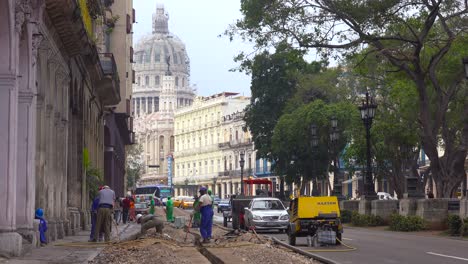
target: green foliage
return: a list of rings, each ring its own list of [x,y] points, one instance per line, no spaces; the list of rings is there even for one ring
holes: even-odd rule
[[[398,214],[392,214],[390,218],[390,220],[389,227],[390,225],[390,230],[395,231],[402,231],[407,232],[416,231],[420,231],[425,229],[425,223],[423,219],[421,217],[417,216],[402,216]]]
[[[272,54],[265,51],[255,57],[253,61],[248,61],[244,63],[242,67],[251,72],[252,77],[251,86],[252,97],[251,98],[251,104],[247,106],[245,118],[246,123],[252,135],[258,157],[273,159],[271,155],[271,141],[273,130],[279,118],[283,114],[283,110],[287,101],[296,90],[297,77],[300,72],[308,71],[308,64],[304,61],[302,52],[292,49],[287,45],[281,43],[276,48],[276,52]]]
[[[447,219],[448,229],[448,233],[453,236],[458,235],[459,235],[463,232],[464,226],[462,219],[457,215],[449,215]]]
[[[86,169],[86,178],[87,188],[90,201],[91,200],[95,198],[98,192],[98,188],[104,184],[104,181],[102,171],[97,168],[93,167],[90,163]]]
[[[341,222],[344,223],[350,223],[352,218],[352,212],[354,211],[346,210],[341,210],[340,212],[341,218]]]
[[[127,152],[126,170],[127,176],[127,188],[131,189],[132,188],[136,187],[136,184],[145,170],[145,166],[143,156],[143,147],[139,144],[135,144],[128,147]]]
[[[382,218],[378,216],[370,215],[362,215],[355,211],[353,211],[351,217],[351,221],[352,225],[361,227],[372,226],[380,226],[384,224]]]

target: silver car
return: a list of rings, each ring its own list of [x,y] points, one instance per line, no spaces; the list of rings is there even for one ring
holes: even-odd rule
[[[289,215],[286,209],[283,204],[279,199],[275,198],[269,198],[264,197],[260,198],[255,198],[250,202],[249,207],[244,208],[245,210],[244,220],[246,229],[254,228],[257,229],[277,229],[281,232],[287,230],[289,223]]]

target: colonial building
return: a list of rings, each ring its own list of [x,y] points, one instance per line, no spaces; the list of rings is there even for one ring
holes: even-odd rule
[[[133,118],[131,115],[131,105],[132,85],[134,81],[132,66],[133,59],[132,36],[132,25],[135,21],[135,11],[133,8],[133,0],[121,0],[114,2],[109,10],[107,8],[108,16],[111,20],[106,26],[107,42],[105,42],[105,53],[108,58],[112,56],[115,60],[115,64],[107,65],[113,67],[117,67],[118,75],[119,79],[117,80],[120,90],[120,103],[114,106],[106,108],[104,132],[105,137],[104,172],[104,182],[113,189],[118,197],[124,196],[126,189],[126,176],[125,171],[126,157],[125,152],[126,146],[134,143],[133,122]]]
[[[249,98],[239,96],[235,93],[226,92],[208,97],[197,97],[192,106],[177,110],[175,114],[175,132],[176,150],[174,155],[175,169],[174,175],[175,195],[182,195],[186,194],[188,187],[202,185],[207,186],[213,190],[215,194],[222,196],[240,192],[240,169],[239,162],[240,152],[245,153],[246,163],[244,173],[245,177],[253,176],[253,163],[255,159],[251,137],[242,119],[243,115],[243,110],[249,102]]]
[[[174,150],[174,138],[173,134],[174,128],[173,113],[175,109],[192,104],[194,93],[193,89],[190,85],[190,62],[183,42],[176,36],[169,32],[168,23],[169,17],[163,6],[158,5],[153,16],[153,27],[152,34],[141,39],[135,49],[135,62],[134,66],[136,82],[133,86],[133,92],[132,107],[135,118],[134,128],[137,142],[143,146],[145,166],[159,166],[159,168],[148,168],[138,184],[142,185],[168,182],[168,168],[171,164],[171,156]]]
[[[117,105],[121,99],[118,87],[118,75],[113,63],[113,56],[103,52],[102,45],[105,41],[104,26],[109,20],[105,11],[114,1],[82,0],[77,1],[31,0],[6,0],[0,2],[0,98],[0,131],[5,140],[0,141],[1,152],[0,157],[0,194],[5,206],[0,218],[0,254],[19,255],[37,245],[37,223],[34,219],[35,208],[44,208],[49,228],[47,233],[49,242],[89,226],[89,191],[98,187],[92,185],[92,177],[104,168],[104,114],[106,106]]]

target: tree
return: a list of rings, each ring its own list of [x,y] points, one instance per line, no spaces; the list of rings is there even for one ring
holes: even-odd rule
[[[279,40],[303,48],[313,48],[326,57],[333,55],[348,55],[367,50],[365,58],[375,56],[388,63],[387,72],[402,72],[417,90],[418,119],[421,144],[431,163],[430,169],[437,188],[437,196],[442,197],[452,197],[461,180],[466,176],[464,167],[467,151],[468,128],[467,87],[462,71],[461,58],[468,54],[466,33],[468,29],[467,17],[468,11],[468,2],[460,0],[386,0],[378,1],[346,0],[241,0],[241,11],[244,17],[226,32],[231,38],[237,35],[255,42],[257,48],[275,45]],[[459,51],[457,60],[451,59],[450,52],[454,55],[454,50]],[[439,146],[444,148],[443,154],[439,155]],[[454,116],[462,117],[462,122],[458,122]],[[457,50],[457,46],[466,48]]]
[[[136,184],[145,170],[145,166],[143,156],[143,147],[139,144],[135,144],[129,146],[127,150],[126,173],[127,171],[127,188],[131,189],[136,187]]]
[[[251,102],[246,108],[245,121],[252,135],[258,157],[263,157],[271,160],[275,159],[271,156],[271,139],[273,130],[279,118],[282,114],[287,101],[295,91],[298,80],[297,81],[298,72],[307,71],[308,66],[303,57],[303,52],[292,49],[283,43],[280,43],[276,48],[276,52],[271,55],[268,51],[264,51],[256,56],[252,61],[243,62],[243,68],[251,73],[252,77],[251,86],[252,97]]]
[[[353,121],[358,119],[359,115],[354,105],[347,103],[328,104],[321,100],[315,100],[307,104],[302,105],[292,112],[282,115],[277,124],[274,130],[272,140],[272,154],[278,158],[278,165],[274,168],[278,175],[282,175],[286,174],[288,182],[294,182],[301,186],[301,194],[304,190],[305,184],[312,180],[328,179],[328,173],[330,170],[330,164],[333,158],[330,152],[331,147],[329,138],[330,124],[331,117],[335,116],[338,120],[343,135],[340,139],[337,145],[338,152],[341,152],[349,139],[349,134],[346,129]],[[317,126],[319,141],[317,153],[314,153],[310,144],[311,140],[310,126],[312,123]]]

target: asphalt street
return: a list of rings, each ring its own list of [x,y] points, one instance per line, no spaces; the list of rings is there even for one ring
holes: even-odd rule
[[[407,233],[358,228],[348,227],[343,235],[343,242],[358,249],[348,252],[312,252],[314,253],[333,260],[343,264],[352,263],[414,263],[435,264],[468,263],[468,241],[436,236],[432,235]],[[273,236],[283,241],[287,242],[287,234],[280,234],[275,231],[271,233],[262,232],[262,234]],[[307,246],[306,238],[297,238],[296,246]],[[310,249],[342,249],[345,247],[328,247],[326,248],[307,248]]]

